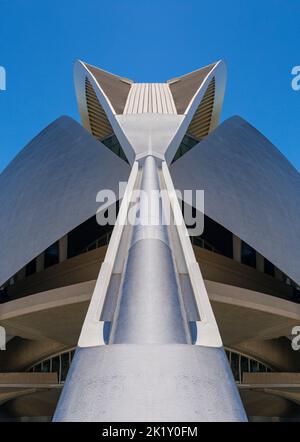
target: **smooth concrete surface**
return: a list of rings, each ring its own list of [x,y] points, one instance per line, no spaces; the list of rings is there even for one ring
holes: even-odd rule
[[[229,230],[250,245],[300,285],[299,247],[300,229],[300,177],[298,172],[278,150],[260,133],[243,119],[238,117],[234,117],[227,120],[219,126],[204,140],[193,148],[173,164],[170,169],[175,188],[179,189],[204,190],[205,194],[205,214]]]
[[[95,214],[100,205],[96,200],[97,193],[102,189],[109,189],[118,194],[119,181],[127,181],[130,171],[130,167],[107,148],[93,137],[75,121],[68,117],[61,117],[45,129],[26,146],[0,175],[0,226],[1,248],[0,273],[0,286],[25,265],[57,240]]]
[[[245,421],[246,417],[227,361],[225,353],[222,349],[208,348],[198,346],[174,344],[175,345],[116,345],[77,349],[71,368],[54,417],[54,421],[96,421],[100,422],[127,421],[165,422],[188,421]]]

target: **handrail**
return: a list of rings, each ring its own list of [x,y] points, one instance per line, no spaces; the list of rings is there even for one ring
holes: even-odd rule
[[[190,236],[191,242],[193,244],[200,247],[211,251],[215,253],[222,254],[223,256],[223,253],[210,243],[206,240],[203,238],[194,236]]]
[[[112,230],[108,232],[107,232],[90,243],[85,247],[83,248],[79,254],[85,253],[95,249],[102,246],[107,245],[108,245],[110,239],[112,234]]]

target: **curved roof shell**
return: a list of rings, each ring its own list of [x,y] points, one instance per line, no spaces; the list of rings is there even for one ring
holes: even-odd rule
[[[99,206],[96,200],[96,193],[102,189],[111,189],[118,193],[119,181],[127,181],[130,169],[127,163],[120,159],[105,146],[98,141],[76,122],[68,117],[61,117],[52,123],[38,135],[26,146],[0,175],[0,227],[1,249],[0,285],[13,275],[25,265],[49,246],[68,232],[95,214]]]
[[[205,189],[205,214],[232,232],[246,242],[300,285],[299,247],[300,229],[300,176],[297,171],[272,143],[253,127],[240,117],[232,117],[224,122],[204,140],[193,148],[171,166],[171,172],[174,182],[174,187],[182,191],[186,189]]]

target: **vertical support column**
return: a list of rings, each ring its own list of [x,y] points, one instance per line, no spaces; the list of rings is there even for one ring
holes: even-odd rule
[[[19,281],[24,279],[26,275],[26,266],[24,266],[17,274],[17,280]]]
[[[264,258],[260,253],[256,252],[256,269],[261,272],[264,272]]]
[[[59,262],[62,262],[66,260],[67,259],[68,243],[68,235],[64,235],[59,241]]]
[[[36,259],[36,271],[39,272],[43,270],[44,270],[44,252],[39,255],[38,256]]]
[[[238,262],[241,262],[241,253],[242,243],[241,239],[237,237],[237,236],[233,234],[233,259]]]
[[[283,274],[276,266],[275,268],[275,278],[280,281],[283,281]]]

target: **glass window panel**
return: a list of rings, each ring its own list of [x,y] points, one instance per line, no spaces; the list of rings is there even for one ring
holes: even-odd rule
[[[116,136],[115,135],[111,135],[103,140],[101,142],[116,154],[128,163],[128,161],[122,148]]]
[[[69,368],[69,352],[68,352],[61,355],[61,382],[65,381]]]
[[[46,373],[50,372],[50,361],[49,359],[44,361],[43,361],[41,365],[41,371],[44,372],[48,372]]]
[[[254,373],[259,371],[259,365],[257,361],[251,359],[250,362],[250,371]]]
[[[26,277],[31,275],[35,273],[36,273],[36,259],[34,259],[28,263],[25,268],[25,273]]]
[[[239,355],[236,355],[238,354],[232,352],[231,355],[231,367],[233,374],[235,380],[239,382]]]
[[[258,371],[260,372],[264,372],[265,370],[264,366],[262,365],[264,364],[258,363]]]
[[[53,373],[57,373],[59,375],[60,364],[60,360],[59,356],[55,356],[57,357],[52,358],[52,371]]]
[[[59,245],[58,241],[57,241],[45,250],[44,255],[44,264],[45,268],[46,268],[58,263],[59,261]]]
[[[265,273],[271,275],[269,276],[274,276],[275,274],[275,266],[269,261],[265,258],[264,261],[264,271]]]
[[[241,255],[241,259],[242,263],[255,268],[256,266],[256,252],[253,248],[243,241],[242,242]]]
[[[248,358],[244,356],[241,356],[241,373],[248,372],[249,370]]]

